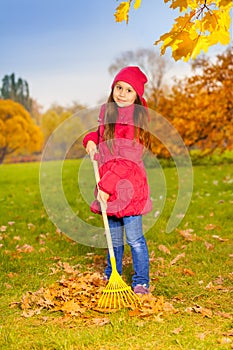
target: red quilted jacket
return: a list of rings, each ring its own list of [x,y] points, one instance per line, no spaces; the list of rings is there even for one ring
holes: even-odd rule
[[[113,148],[111,152],[103,138],[105,105],[102,106],[99,118],[99,127],[97,131],[91,132],[84,137],[83,144],[85,148],[88,141],[92,139],[98,146],[98,152],[95,156],[95,159],[98,160],[100,176],[99,188],[110,195],[107,204],[107,215],[121,217],[135,215],[145,214],[152,209],[146,173],[142,159],[143,151],[143,146],[134,140],[134,134],[133,116],[134,108],[134,104],[130,106],[118,108],[119,116],[115,128],[115,136]],[[99,202],[96,199],[91,205],[91,210],[96,213],[101,213]],[[97,189],[94,194],[97,195]]]

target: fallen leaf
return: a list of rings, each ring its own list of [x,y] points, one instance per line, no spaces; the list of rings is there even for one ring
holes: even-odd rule
[[[215,315],[228,319],[231,319],[233,316],[232,314],[219,311],[215,312]],[[232,334],[229,334],[233,336],[233,331],[232,329]],[[227,335],[229,335],[228,333]]]
[[[110,323],[111,322],[110,319],[105,317],[106,318],[94,318],[92,319],[92,323],[96,326],[103,326]]]
[[[155,262],[157,259],[156,255],[154,251],[154,249],[151,253],[149,258],[150,262]]]
[[[36,226],[34,224],[30,223],[28,223],[27,226],[29,230],[33,230],[33,232]]]
[[[185,214],[183,213],[181,213],[175,216],[178,218],[182,218],[180,219],[184,218]]]
[[[51,269],[54,273],[62,270],[63,275],[59,281],[46,288],[43,287],[34,292],[29,291],[24,294],[21,299],[20,306],[23,312],[23,317],[31,317],[38,314],[43,310],[46,310],[52,312],[57,311],[61,311],[65,317],[82,317],[86,319],[90,317],[90,311],[97,311],[103,313],[115,312],[119,309],[104,309],[97,306],[103,290],[107,284],[102,278],[102,274],[97,272],[87,271],[83,273],[79,272],[76,267],[71,266],[67,263],[63,263],[59,261],[56,265],[56,267]],[[159,322],[162,321],[161,317],[164,312],[176,313],[177,311],[172,304],[164,302],[163,296],[154,296],[151,294],[140,296],[140,302],[135,310],[135,306],[128,306],[128,311],[130,316],[134,316],[142,318],[152,316]],[[100,326],[110,322],[108,318],[100,318],[96,317],[92,323]]]
[[[183,258],[185,257],[185,253],[180,253],[182,254],[178,254],[170,263],[170,265],[173,265],[177,263],[177,261],[178,261]]]
[[[20,236],[15,236],[14,235],[13,240],[18,241],[22,240],[21,239]]]
[[[153,318],[153,321],[160,323],[164,322],[163,321],[162,317],[163,313],[162,312],[160,313]]]
[[[195,241],[197,239],[196,235],[194,235],[191,233],[195,230],[191,229],[188,229],[184,230],[178,230],[178,231],[183,238],[187,241]]]
[[[9,272],[7,275],[9,278],[13,278],[18,277],[18,273]]]
[[[183,272],[185,275],[194,276],[195,274],[192,270],[185,268],[184,267]]]
[[[77,302],[73,299],[65,301],[62,305],[56,307],[55,310],[60,311],[64,311],[62,312],[67,313],[73,315],[79,315],[79,313],[82,313],[86,311],[86,308],[80,306],[80,303]]]
[[[39,309],[35,309],[37,310],[29,309],[31,310],[23,311],[22,316],[26,318],[29,318],[35,315],[36,315],[40,314],[41,310]]]
[[[141,314],[140,310],[137,308],[133,310],[130,310],[128,313],[130,317],[140,316]]]
[[[199,333],[197,336],[198,339],[203,340],[204,340],[207,334],[207,332],[203,333]]]
[[[41,248],[40,247],[39,252],[44,253],[46,250],[46,248]]]
[[[167,302],[164,302],[163,308],[164,312],[166,312],[175,314],[179,311],[178,310],[174,308],[174,307],[171,303]]]
[[[221,285],[215,285],[211,282],[209,282],[207,286],[206,285],[205,289],[213,290],[211,291],[217,291],[215,290],[225,292],[229,292],[229,289]]]
[[[181,326],[177,328],[172,331],[173,334],[178,334],[183,330],[183,326],[181,324]]]
[[[22,245],[24,246],[18,246],[17,244],[16,248],[17,252],[22,253],[20,252],[26,253],[30,253],[34,251],[34,248],[31,246],[27,244]]]
[[[214,284],[221,285],[224,283],[224,278],[222,276],[218,276],[218,278],[216,278],[213,282]]]
[[[233,329],[231,329],[228,331],[223,333],[223,335],[229,337],[229,336],[233,336]]]
[[[72,274],[76,273],[76,272],[72,266],[68,263],[66,262],[62,262],[64,263],[59,262],[58,265],[59,266],[68,274]]]
[[[205,246],[207,249],[208,250],[214,250],[214,245],[206,241],[205,242]]]
[[[225,242],[229,240],[228,239],[224,239],[220,237],[217,235],[215,235],[211,236],[215,239],[216,239],[221,242]]]
[[[219,344],[228,344],[232,343],[232,340],[230,338],[226,337],[221,337],[223,338],[220,338],[217,340]]]
[[[194,306],[186,308],[185,311],[191,313],[193,312],[198,313],[202,315],[204,317],[212,318],[213,314],[212,310],[205,308],[202,307],[198,305],[194,305]]]
[[[143,295],[141,296],[140,301],[141,303],[139,308],[140,314],[139,316],[142,317],[147,317],[154,314],[158,314],[157,315],[163,311],[164,303],[164,299],[162,296],[158,297],[153,296],[150,292],[149,294]]]
[[[160,251],[166,254],[170,255],[171,253],[169,249],[164,245],[159,245],[158,248]]]
[[[205,230],[211,230],[216,229],[217,226],[213,224],[208,224],[205,226]]]

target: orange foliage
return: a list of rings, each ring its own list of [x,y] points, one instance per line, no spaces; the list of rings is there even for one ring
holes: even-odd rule
[[[161,96],[158,104],[156,110],[158,112],[170,121],[180,134],[186,146],[201,150],[205,153],[210,153],[217,149],[224,150],[233,148],[233,94],[232,90],[233,72],[233,48],[229,48],[224,54],[218,55],[215,63],[211,63],[209,59],[201,59],[194,64],[194,68],[201,68],[201,72],[175,84],[169,97]],[[160,154],[167,154],[166,150],[161,146],[158,147]],[[148,104],[153,105],[153,98]],[[159,154],[157,148],[155,153]]]
[[[35,125],[29,114],[24,107],[20,104],[11,100],[0,100],[0,131],[1,129],[0,138],[0,163],[2,163],[6,155],[11,154],[15,154],[21,152],[36,152],[41,150],[43,139],[42,134],[38,126]]]
[[[230,30],[231,20],[232,0],[164,0],[164,3],[170,3],[170,7],[174,10],[178,8],[181,15],[176,17],[173,26],[169,32],[161,35],[159,39],[155,41],[155,45],[161,44],[160,50],[162,55],[166,52],[167,48],[171,48],[173,57],[176,61],[182,59],[188,61],[190,58],[195,59],[202,51],[207,52],[210,46],[220,43],[222,45],[226,45],[230,43]],[[133,2],[135,10],[141,6],[141,0],[129,0],[127,1],[121,1],[117,8],[116,7],[115,18],[116,22],[126,21],[128,24],[130,8]]]

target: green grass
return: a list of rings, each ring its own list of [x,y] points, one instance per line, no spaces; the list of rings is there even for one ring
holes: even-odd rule
[[[16,349],[37,350],[120,349],[199,350],[231,349],[233,345],[232,331],[233,327],[232,301],[233,297],[233,233],[232,229],[233,185],[232,164],[194,166],[194,187],[190,206],[179,227],[170,233],[166,233],[166,224],[175,203],[177,185],[175,168],[163,168],[166,181],[167,196],[162,214],[146,234],[151,260],[151,285],[153,295],[164,296],[165,301],[173,305],[177,312],[173,313],[169,312],[144,318],[130,316],[126,309],[112,314],[102,314],[92,311],[88,312],[84,318],[65,318],[62,313],[45,311],[38,315],[28,318],[22,317],[22,311],[17,303],[27,291],[36,291],[40,288],[50,286],[61,277],[64,271],[52,273],[59,262],[67,262],[72,266],[78,266],[81,271],[94,268],[93,256],[105,256],[105,249],[98,249],[79,244],[60,233],[49,219],[41,200],[39,182],[39,163],[4,165],[0,167],[0,245],[0,348],[10,350]],[[91,197],[93,182],[87,168],[83,169],[83,180],[87,202],[83,201],[77,190],[77,175],[80,161],[66,161],[63,170],[63,185],[69,204],[78,215],[93,225],[101,225],[100,217],[93,217],[89,210],[88,202]],[[147,169],[152,186],[152,196],[159,204],[160,187],[164,185],[164,181],[157,169]],[[192,229],[192,240],[186,240],[179,232]],[[130,281],[131,267],[126,265],[124,273],[127,280]],[[212,312],[211,318],[199,313],[200,307]],[[19,247],[30,246],[34,249],[27,253],[19,252]],[[158,249],[160,245],[164,245],[169,249],[171,254],[167,254]],[[181,253],[186,254],[172,266],[171,261]],[[101,327],[96,320],[106,318],[110,320]],[[125,256],[131,256],[127,247]],[[96,267],[101,271],[102,265]]]

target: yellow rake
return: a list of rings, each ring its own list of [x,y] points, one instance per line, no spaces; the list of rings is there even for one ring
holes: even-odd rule
[[[109,225],[106,211],[107,207],[107,203],[99,199],[103,220],[109,253],[112,270],[112,272],[108,283],[104,289],[100,298],[98,302],[98,307],[106,309],[119,309],[125,307],[136,307],[140,305],[140,298],[133,291],[130,286],[126,284],[118,272],[116,266],[116,261],[113,248]],[[99,172],[98,168],[98,164],[94,157],[95,152],[91,152],[91,158],[94,170],[96,183],[98,189],[98,184],[100,180]]]

